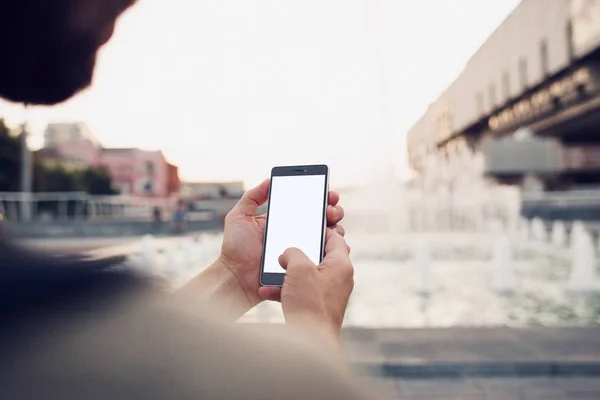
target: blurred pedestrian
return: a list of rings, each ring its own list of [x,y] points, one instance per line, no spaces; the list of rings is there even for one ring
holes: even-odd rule
[[[153,231],[156,235],[157,234],[161,233],[162,229],[162,212],[160,207],[156,205],[153,209]]]
[[[181,200],[178,203],[176,211],[173,214],[172,229],[175,234],[182,234],[187,232],[188,228],[188,211],[186,203]]]

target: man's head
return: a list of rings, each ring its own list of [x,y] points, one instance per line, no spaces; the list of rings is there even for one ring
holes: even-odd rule
[[[0,96],[11,101],[35,104],[54,104],[65,100],[91,84],[98,49],[111,37],[117,17],[136,0],[0,0]]]

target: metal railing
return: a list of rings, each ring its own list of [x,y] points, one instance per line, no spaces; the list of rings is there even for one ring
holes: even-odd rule
[[[535,203],[551,205],[595,205],[600,206],[600,189],[593,189],[589,190],[575,190],[555,192],[526,192],[522,193],[522,201],[525,203]]]
[[[82,192],[66,192],[34,193],[10,192],[0,192],[0,213],[5,220],[12,221],[76,220],[113,219],[125,219],[130,220],[151,219],[155,208],[159,208],[163,214],[171,208],[175,202],[171,199],[159,199],[118,195],[110,196],[100,196],[92,195]]]
[[[82,221],[91,220],[148,221],[153,220],[156,207],[160,210],[162,221],[169,221],[171,214],[177,209],[177,198],[152,198],[120,195],[104,196],[90,195],[84,192],[56,192],[40,193],[0,192],[0,213],[3,219],[13,222],[38,221]],[[239,200],[235,198],[228,199],[202,200],[190,202],[189,220],[206,219],[208,214],[221,219]],[[265,211],[263,206],[260,210]]]

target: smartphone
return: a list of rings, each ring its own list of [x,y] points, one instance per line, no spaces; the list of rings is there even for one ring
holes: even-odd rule
[[[316,266],[320,263],[324,255],[324,250],[326,222],[326,209],[328,202],[329,168],[325,165],[309,165],[305,166],[280,166],[272,169],[268,201],[266,227],[260,278],[261,285],[268,286],[282,286],[285,274],[285,270],[280,266],[278,258],[287,249],[291,247],[298,248],[306,254]]]

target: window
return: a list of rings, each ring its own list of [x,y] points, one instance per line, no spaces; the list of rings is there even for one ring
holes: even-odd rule
[[[567,48],[568,54],[568,58],[569,60],[573,60],[574,56],[573,37],[573,27],[570,18],[567,22],[566,29]]]
[[[526,89],[529,83],[528,81],[527,64],[527,60],[523,57],[521,57],[519,61],[519,71],[521,88]]]
[[[504,100],[506,100],[510,98],[510,77],[509,72],[505,71],[502,76],[503,99]]]
[[[145,183],[144,181],[142,188],[144,192],[149,194],[153,192],[153,182],[151,181],[146,181]]]
[[[540,44],[540,54],[541,68],[542,76],[545,76],[544,77],[548,75],[548,44],[546,39],[543,39]]]
[[[145,165],[146,171],[146,173],[150,176],[152,176],[154,173],[154,164],[150,161],[146,161]]]
[[[490,109],[494,109],[497,103],[496,94],[496,89],[494,83],[489,84],[488,93],[489,99]]]
[[[484,113],[484,96],[482,92],[480,91],[479,90],[476,94],[476,103],[478,117]]]

